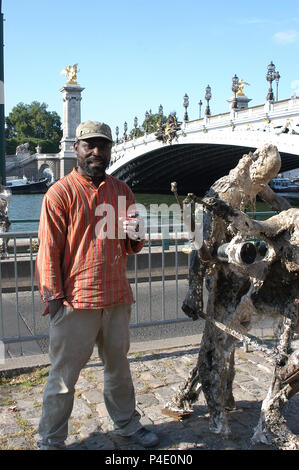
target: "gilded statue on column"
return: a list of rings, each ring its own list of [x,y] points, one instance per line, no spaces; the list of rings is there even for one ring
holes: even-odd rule
[[[244,93],[244,86],[246,85],[250,85],[250,84],[246,82],[241,78],[238,82],[239,87],[236,96],[245,96]]]
[[[78,64],[73,64],[75,65],[69,65],[64,68],[61,73],[62,75],[66,75],[67,79],[67,85],[78,85],[77,79],[77,75],[79,71],[78,66]]]

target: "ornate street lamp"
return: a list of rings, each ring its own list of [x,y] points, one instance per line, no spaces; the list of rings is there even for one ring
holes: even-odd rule
[[[210,112],[209,102],[212,96],[211,93],[211,87],[209,85],[206,87],[205,94],[205,98],[207,102],[206,111],[205,109],[205,114],[206,116],[210,116],[211,113]]]
[[[146,111],[145,114],[145,132],[147,135],[148,131],[148,128],[150,115],[148,111]]]
[[[237,100],[236,93],[238,92],[239,86],[238,81],[239,83],[239,79],[236,74],[235,74],[233,78],[232,79],[232,90],[234,94],[234,97],[232,105],[232,109],[236,109],[237,107]]]
[[[128,140],[127,139],[127,128],[128,130],[127,122],[125,122],[124,125],[124,141]]]
[[[274,101],[274,96],[272,87],[272,83],[275,79],[276,77],[275,66],[272,61],[271,61],[267,68],[266,80],[268,81],[270,85],[269,88],[267,96],[267,98],[265,98],[269,101]]]
[[[117,125],[116,130],[116,143],[117,145],[119,141],[118,137],[119,133],[119,128]]]
[[[201,100],[200,100],[198,104],[199,106],[199,119],[201,119],[201,110],[202,104],[203,104]]]
[[[138,120],[136,116],[134,119],[134,137],[136,137],[137,132]]]
[[[276,101],[278,101],[278,87],[280,76],[279,72],[278,71],[275,73],[276,89]]]
[[[185,109],[184,120],[184,121],[188,121],[189,120],[188,116],[187,109],[189,105],[189,98],[187,94],[184,95],[184,100],[183,105]]]
[[[160,125],[162,125],[163,113],[163,107],[160,103],[160,105],[158,109],[159,119]]]

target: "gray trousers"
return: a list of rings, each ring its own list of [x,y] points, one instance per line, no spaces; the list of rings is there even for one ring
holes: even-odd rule
[[[81,370],[91,356],[94,346],[97,345],[100,357],[104,365],[104,399],[107,410],[119,434],[126,436],[133,434],[141,427],[139,414],[135,409],[135,396],[127,354],[130,346],[129,327],[131,305],[118,305],[98,310],[81,310],[62,306],[50,322],[50,338],[49,353],[51,361],[51,368],[44,392],[42,417],[39,426],[39,433],[44,444],[63,443],[67,437],[68,431],[68,421],[72,411],[74,398],[75,386]]]

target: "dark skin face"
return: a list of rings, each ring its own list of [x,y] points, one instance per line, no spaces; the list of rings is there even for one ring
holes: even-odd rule
[[[104,138],[98,137],[84,140],[80,140],[73,145],[78,159],[78,172],[83,176],[90,180],[97,186],[105,179],[105,171],[110,161],[111,156],[112,142]]]

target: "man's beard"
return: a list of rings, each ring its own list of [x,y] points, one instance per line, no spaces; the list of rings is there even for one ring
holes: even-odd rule
[[[108,164],[104,159],[100,159],[88,158],[83,164],[79,164],[80,167],[84,172],[87,175],[91,177],[102,177],[105,175],[105,171],[108,165]],[[92,165],[91,167],[90,163],[93,161],[101,161],[101,165]]]

